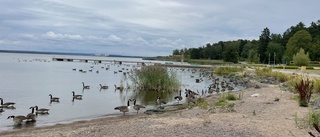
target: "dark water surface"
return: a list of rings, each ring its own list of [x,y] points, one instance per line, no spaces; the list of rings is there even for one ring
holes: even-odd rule
[[[115,89],[114,84],[118,86],[123,82],[124,87],[128,87],[132,83],[118,70],[128,71],[133,67],[139,67],[134,63],[122,64],[122,65],[107,63],[103,64],[99,64],[76,62],[64,62],[52,61],[52,57],[66,57],[75,58],[98,59],[120,60],[127,61],[142,61],[142,58],[119,58],[105,57],[83,56],[49,55],[31,54],[0,53],[0,97],[6,102],[15,102],[16,110],[5,109],[5,112],[0,113],[0,131],[11,130],[15,128],[37,127],[47,125],[51,125],[59,123],[67,123],[80,120],[85,120],[109,116],[121,116],[122,113],[113,109],[117,106],[126,105],[126,101],[136,93],[129,89],[121,92]],[[36,122],[31,124],[25,125],[18,127],[13,126],[13,120],[6,118],[11,115],[26,115],[32,111],[29,107],[37,105],[41,108],[50,108],[49,115],[39,115]],[[176,68],[171,68],[176,71],[182,84],[182,89],[188,88],[196,90],[205,89],[208,85],[212,83],[211,80],[205,80],[200,83],[195,83],[195,79],[200,74],[196,74]],[[72,101],[72,91],[83,96],[83,100],[76,100]],[[50,103],[49,94],[60,98],[60,103]],[[138,104],[146,105],[147,109],[152,109],[156,108],[156,102],[149,104],[143,104],[137,99]],[[99,84],[110,86],[109,88],[100,90]],[[90,85],[90,89],[83,89],[82,82],[86,85]],[[135,110],[131,110],[128,114],[134,114]],[[80,69],[87,71],[86,73],[79,72]],[[169,104],[177,103],[173,100]],[[194,78],[190,78],[190,75],[194,75]],[[88,71],[92,68],[92,72]],[[114,73],[116,70],[118,73]]]

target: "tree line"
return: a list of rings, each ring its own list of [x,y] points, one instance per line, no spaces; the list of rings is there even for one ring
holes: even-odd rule
[[[263,29],[261,34],[258,40],[248,40],[240,39],[233,41],[220,41],[217,43],[208,43],[198,48],[191,48],[177,49],[173,50],[173,55],[179,55],[183,54],[185,58],[198,59],[225,60],[223,61],[236,63],[239,61],[244,61],[256,63],[271,64],[275,63],[277,64],[284,63],[288,64],[292,60],[294,55],[296,54],[302,49],[307,53],[312,61],[320,61],[320,19],[316,22],[312,22],[310,26],[306,27],[304,23],[301,22],[296,25],[289,28],[282,34],[271,33],[267,27]]]

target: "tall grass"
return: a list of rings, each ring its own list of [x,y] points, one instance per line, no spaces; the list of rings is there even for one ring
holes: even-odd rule
[[[316,93],[320,93],[320,80],[319,79],[315,79],[314,82],[314,92]]]
[[[268,76],[275,77],[278,81],[283,82],[287,81],[289,80],[289,76],[286,74],[280,72],[272,71],[272,69],[270,68],[256,68],[255,71],[257,75],[264,76]]]
[[[140,69],[136,69],[132,71],[134,72],[129,76],[135,87],[141,90],[145,90],[164,91],[171,91],[178,90],[181,84],[177,77],[176,73],[172,71],[168,71],[165,67],[158,66],[156,65],[152,65],[150,66],[144,66]]]

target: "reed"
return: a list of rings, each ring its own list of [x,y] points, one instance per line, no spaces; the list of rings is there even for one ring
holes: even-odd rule
[[[144,66],[140,69],[137,69],[133,70],[133,73],[129,75],[129,77],[137,89],[145,90],[160,91],[174,91],[178,90],[181,84],[181,83],[178,79],[176,73],[173,71],[169,71],[164,67],[159,66],[155,65],[150,65],[152,66]]]

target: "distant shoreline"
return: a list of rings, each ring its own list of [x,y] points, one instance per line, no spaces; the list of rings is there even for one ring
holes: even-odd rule
[[[92,53],[79,53],[63,52],[55,52],[39,51],[31,51],[15,50],[0,50],[0,53],[16,53],[33,54],[46,54],[63,55],[68,55],[85,56],[99,56],[102,54],[97,54],[99,55]],[[103,56],[106,57],[120,57],[137,58],[149,58],[147,57],[139,56],[135,56],[119,55],[110,54],[108,55]]]

